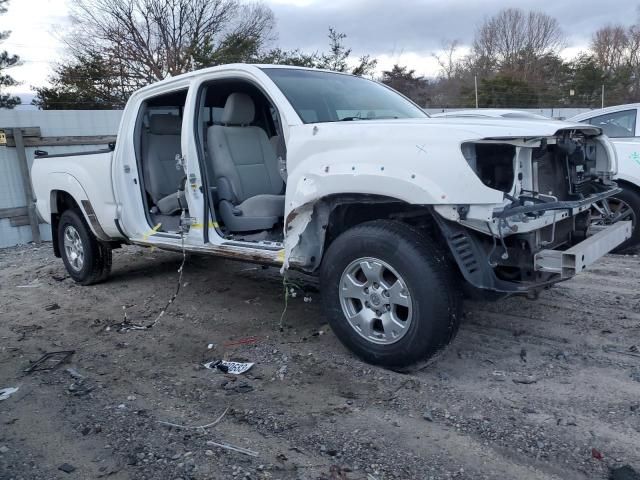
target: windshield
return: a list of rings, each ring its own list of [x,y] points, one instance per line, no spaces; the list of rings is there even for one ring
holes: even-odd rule
[[[422,110],[398,93],[376,82],[359,77],[328,72],[298,69],[274,68],[263,68],[264,72],[268,75],[287,98],[304,123],[315,123],[358,120],[420,118],[429,117]]]

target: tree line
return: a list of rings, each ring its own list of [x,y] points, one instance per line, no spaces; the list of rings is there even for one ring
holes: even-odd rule
[[[640,22],[630,26],[612,25],[602,27],[594,33],[587,49],[571,59],[563,59],[560,53],[566,44],[566,39],[556,19],[544,13],[511,8],[501,11],[478,26],[469,54],[461,57],[456,54],[460,44],[455,41],[447,43],[440,54],[435,55],[440,67],[440,74],[437,79],[412,78],[411,71],[403,70],[405,82],[411,82],[422,105],[438,107],[475,107],[476,87],[479,107],[530,107],[599,107],[640,101]]]
[[[329,27],[327,51],[306,52],[299,49],[287,50],[273,46],[276,39],[276,22],[272,11],[262,3],[249,3],[238,0],[72,0],[72,30],[65,37],[66,59],[54,65],[47,86],[34,88],[36,95],[33,103],[41,109],[110,109],[123,107],[131,93],[142,86],[183,73],[211,66],[237,62],[293,65],[327,69],[375,78],[394,88],[425,107],[473,107],[477,104],[481,107],[599,107],[602,101],[608,105],[640,101],[640,22],[630,26],[614,25],[605,26],[595,32],[588,48],[572,59],[565,59],[560,55],[566,44],[566,38],[557,19],[541,12],[511,8],[505,9],[479,23],[470,48],[464,50],[459,40],[445,41],[441,50],[433,55],[439,66],[437,78],[427,78],[399,63],[377,75],[377,60],[369,54],[354,58],[345,34]],[[5,87],[16,84],[5,70],[20,63],[16,56],[0,51],[0,107],[10,108],[19,103],[19,98],[3,93]],[[6,11],[7,0],[0,0],[0,13]],[[1,32],[0,41],[4,40],[10,32]]]

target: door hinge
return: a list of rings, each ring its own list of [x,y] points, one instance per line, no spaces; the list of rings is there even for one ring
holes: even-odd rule
[[[185,157],[180,154],[176,154],[175,158],[176,164],[176,170],[179,170],[186,171],[186,157]]]

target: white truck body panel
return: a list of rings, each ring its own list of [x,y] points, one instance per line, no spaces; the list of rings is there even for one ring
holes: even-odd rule
[[[104,231],[111,238],[121,238],[113,220],[118,217],[116,211],[117,206],[113,186],[112,172],[113,152],[108,152],[83,155],[61,156],[37,163],[33,180],[34,191],[38,193],[37,209],[40,216],[45,220],[51,219],[51,213],[56,213],[55,192],[64,191],[72,195],[85,215],[89,215],[82,201],[88,200],[92,205],[98,220]],[[95,234],[100,237],[102,233],[96,231],[92,222],[88,222]]]

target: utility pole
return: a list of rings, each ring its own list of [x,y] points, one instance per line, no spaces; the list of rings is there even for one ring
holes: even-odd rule
[[[601,91],[601,108],[604,108],[604,96],[605,88],[604,84],[602,84]]]
[[[478,101],[478,92],[477,79],[477,75],[474,75],[475,94],[475,108],[477,109],[479,108]]]

